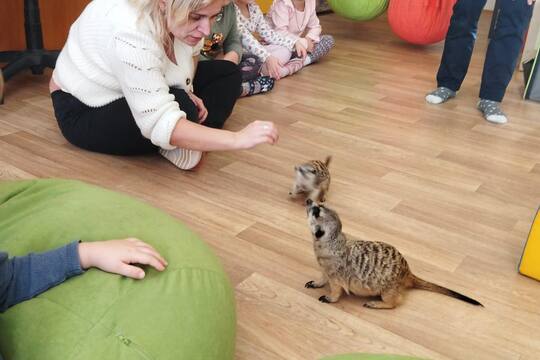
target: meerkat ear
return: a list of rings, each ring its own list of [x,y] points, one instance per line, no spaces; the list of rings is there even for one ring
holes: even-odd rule
[[[316,238],[320,238],[325,235],[325,233],[318,225],[316,229],[315,236]]]

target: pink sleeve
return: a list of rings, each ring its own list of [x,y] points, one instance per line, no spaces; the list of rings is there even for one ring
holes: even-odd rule
[[[285,35],[291,36],[289,28],[290,22],[289,13],[289,9],[282,1],[276,0],[273,5],[270,11],[270,17],[272,21],[275,30]]]
[[[315,7],[312,8],[311,13],[309,21],[307,25],[308,33],[307,31],[306,37],[309,38],[315,42],[319,42],[320,40],[320,36],[322,29],[319,20],[317,16]],[[306,6],[307,4],[309,2],[306,2]]]

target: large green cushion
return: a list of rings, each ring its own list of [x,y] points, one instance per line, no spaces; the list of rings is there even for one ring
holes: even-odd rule
[[[320,360],[423,360],[415,357],[395,355],[381,354],[347,354],[343,355],[338,355],[325,357]]]
[[[355,21],[366,21],[374,19],[385,12],[389,4],[389,0],[328,0],[328,3],[333,11],[342,16]]]
[[[13,307],[0,316],[0,351],[6,360],[38,359],[42,360],[97,359],[133,360],[142,359],[232,359],[234,355],[235,329],[235,308],[232,288],[218,260],[200,239],[179,222],[161,211],[126,196],[76,181],[54,180],[0,182],[0,249],[8,251],[11,256],[44,251],[63,245],[75,239],[90,241],[130,237],[137,237],[151,244],[168,260],[169,267],[162,273],[147,268],[145,280],[138,281],[92,269],[80,276],[73,278],[33,299]]]

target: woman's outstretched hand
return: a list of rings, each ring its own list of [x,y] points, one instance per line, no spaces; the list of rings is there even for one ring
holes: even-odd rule
[[[277,128],[273,122],[257,120],[249,124],[241,130],[235,133],[236,138],[235,141],[235,148],[240,149],[249,149],[263,143],[274,145],[278,140],[279,136]]]

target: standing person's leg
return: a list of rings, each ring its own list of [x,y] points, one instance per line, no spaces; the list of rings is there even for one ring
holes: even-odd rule
[[[480,100],[477,107],[482,111],[487,120],[496,123],[507,123],[507,118],[499,107],[504,95],[507,87],[512,77],[515,70],[520,51],[523,45],[524,37],[532,15],[533,6],[528,4],[526,0],[507,1],[500,1],[500,9],[493,15],[496,16],[492,36],[488,48],[485,61],[480,92]]]
[[[453,9],[453,13],[446,38],[442,57],[439,69],[437,75],[438,88],[434,91],[426,96],[426,100],[430,103],[437,104],[442,103],[455,96],[455,94],[459,89],[467,73],[476,38],[478,20],[487,0],[458,0]]]
[[[222,128],[225,122],[230,115],[239,96],[241,91],[241,84],[242,80],[239,68],[235,63],[225,60],[213,60],[199,62],[194,80],[194,93],[202,99],[208,111],[208,115],[203,125],[213,128]]]

